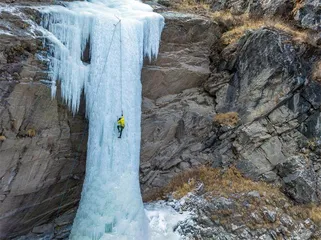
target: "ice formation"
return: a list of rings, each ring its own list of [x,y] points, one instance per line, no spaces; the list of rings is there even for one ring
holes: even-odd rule
[[[192,213],[188,211],[184,211],[184,212],[180,210],[180,201],[172,202],[157,201],[155,202],[145,204],[145,210],[149,221],[149,225],[151,230],[151,240],[173,240],[186,239],[180,235],[177,229],[179,225],[178,223],[186,220],[187,219],[191,219]],[[176,229],[176,231],[173,230]]]
[[[66,7],[58,6],[46,7],[42,9],[43,17],[42,25],[52,33],[48,37],[50,41],[49,50],[52,57],[50,63],[52,96],[56,94],[57,80],[61,81],[61,93],[65,101],[74,113],[79,109],[81,94],[85,93],[87,116],[89,120],[89,132],[86,175],[80,204],[72,230],[70,239],[75,240],[111,239],[115,240],[130,239],[144,240],[150,238],[148,223],[141,197],[139,183],[139,165],[141,129],[141,85],[140,78],[144,57],[152,58],[157,56],[161,33],[164,23],[163,17],[153,12],[150,7],[138,1],[132,0],[93,0],[89,2],[78,2],[66,3]],[[116,122],[122,110],[126,120],[126,126],[121,140],[117,135]],[[90,57],[84,58],[84,52],[90,48]]]

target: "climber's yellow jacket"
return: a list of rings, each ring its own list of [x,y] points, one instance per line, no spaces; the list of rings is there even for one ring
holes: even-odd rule
[[[125,121],[124,116],[120,116],[122,117],[117,121],[118,125],[122,127],[123,129],[125,126]]]

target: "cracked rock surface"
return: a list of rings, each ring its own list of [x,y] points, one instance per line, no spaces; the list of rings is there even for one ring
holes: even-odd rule
[[[320,60],[320,48],[295,42],[287,33],[271,28],[262,28],[255,31],[249,31],[236,43],[223,47],[216,37],[211,44],[210,65],[211,73],[208,78],[204,77],[198,88],[185,89],[187,84],[181,85],[181,93],[168,95],[160,88],[154,88],[152,93],[147,92],[143,101],[143,137],[141,159],[141,182],[145,197],[154,190],[165,186],[173,176],[190,168],[209,163],[215,167],[226,167],[235,164],[246,176],[256,180],[262,180],[282,185],[285,192],[299,203],[319,202],[321,186],[320,155],[320,128],[321,84],[312,79],[314,64]],[[219,114],[228,112],[237,113],[239,120],[235,127],[222,124],[213,124],[213,117]],[[165,56],[173,54],[167,48],[169,43],[165,42],[161,48],[166,52],[161,52],[159,62],[150,67],[166,76],[167,69],[162,60]],[[281,173],[280,171],[289,167],[286,163],[298,158],[302,158],[301,165],[293,165],[293,172]],[[159,79],[153,75],[148,75],[149,79],[142,80],[157,84]],[[179,65],[183,66],[187,58],[175,54],[179,59]],[[187,47],[185,42],[174,43],[180,47]],[[147,98],[148,94],[161,97],[155,99]],[[219,36],[220,32],[209,32],[205,33]],[[180,84],[177,79],[174,84]]]
[[[39,32],[35,32],[29,22],[32,15],[35,19],[37,15],[33,10],[21,8],[15,10],[2,8],[0,14],[0,137],[0,239],[6,239],[10,235],[19,235],[32,227],[43,223],[57,214],[58,206],[62,207],[62,211],[73,206],[79,201],[85,167],[86,135],[84,135],[81,148],[72,173],[71,174],[78,146],[81,142],[82,133],[86,126],[86,122],[83,116],[84,108],[74,118],[59,98],[52,99],[49,88],[39,81],[46,79],[46,63],[40,61],[37,55],[44,51]]]

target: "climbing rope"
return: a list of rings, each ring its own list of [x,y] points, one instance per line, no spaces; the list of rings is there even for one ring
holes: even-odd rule
[[[96,96],[98,92],[103,76],[104,70],[106,67],[108,61],[111,48],[114,38],[117,27],[121,22],[121,21],[118,17],[119,21],[115,24],[114,23],[114,28],[110,44],[108,48],[107,55],[102,71],[98,84],[97,89],[96,87],[96,92],[94,96]],[[86,131],[87,133],[88,127],[88,123],[87,125],[83,132],[80,144],[79,144],[77,152],[75,157],[73,163],[69,176],[71,176],[76,165],[81,145],[82,145],[84,138]],[[67,192],[68,186],[68,180],[65,185],[65,187],[63,195],[59,205],[57,215],[56,213],[56,218],[58,217],[61,211],[61,208]],[[91,112],[93,109],[93,107],[95,103],[96,99],[94,99],[91,108]],[[123,69],[120,69],[120,73],[121,71]],[[92,113],[93,112],[89,113],[92,114]]]
[[[121,112],[121,116],[123,115],[122,104],[122,29],[121,20],[120,18],[116,16],[116,17],[119,21],[119,26],[120,30],[119,37],[120,41],[119,42],[119,50],[120,52],[119,57],[120,55],[119,60],[120,60],[119,65],[120,79],[119,77],[120,83],[120,100]],[[110,166],[109,164],[110,169],[112,169],[114,164],[113,159],[114,161],[114,141],[119,133],[115,135],[115,130],[113,133],[111,148],[111,157]],[[114,98],[112,101],[114,102]],[[117,119],[118,121],[118,116]]]
[[[121,92],[120,96],[121,104],[121,113],[123,116],[123,93],[122,95],[123,91],[123,87],[122,82],[123,81],[122,74],[122,59],[123,61],[122,56],[122,29],[121,20],[119,20],[120,22],[120,78]]]
[[[96,94],[93,96],[96,96],[102,80],[103,74],[105,72],[103,72],[107,64],[111,48],[111,44],[112,45],[115,34],[118,24],[122,23],[121,22],[120,18],[119,20],[116,25],[115,23],[114,26],[114,30],[112,35],[111,42],[108,49],[107,54],[107,55],[104,65],[101,76],[99,81],[98,86],[96,90]],[[95,101],[94,101],[92,105],[94,105]],[[92,106],[91,109],[93,109]]]

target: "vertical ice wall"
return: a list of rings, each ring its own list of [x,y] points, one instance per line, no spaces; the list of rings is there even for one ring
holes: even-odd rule
[[[80,204],[72,230],[70,238],[75,240],[108,239],[132,239],[143,240],[149,238],[148,228],[141,198],[138,174],[139,174],[141,101],[141,85],[140,78],[144,55],[151,58],[157,55],[161,32],[164,24],[164,18],[153,12],[150,7],[135,0],[94,0],[89,2],[77,2],[69,3],[65,7],[47,7],[43,9],[43,26],[51,32],[50,38],[52,94],[56,95],[56,80],[60,80],[62,96],[73,112],[78,111],[82,90],[85,94],[87,115],[89,120],[89,132],[86,175]],[[126,125],[122,139],[117,138],[116,122],[122,110],[126,120]],[[90,45],[90,61],[83,62],[83,53]]]

